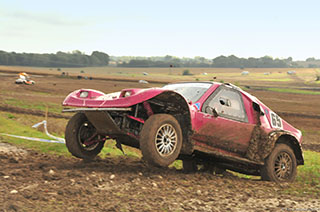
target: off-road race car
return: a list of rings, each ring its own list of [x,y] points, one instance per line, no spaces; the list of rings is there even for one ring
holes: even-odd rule
[[[17,84],[24,84],[29,85],[33,85],[36,83],[32,80],[30,80],[18,78],[15,82]]]
[[[121,144],[141,149],[144,161],[155,166],[166,167],[178,159],[183,160],[183,168],[187,171],[196,171],[199,167],[228,169],[247,174],[256,175],[261,175],[262,179],[280,182],[290,182],[294,180],[297,172],[297,165],[304,165],[304,160],[301,146],[302,136],[301,132],[282,119],[259,100],[236,86],[227,83],[205,82],[183,82],[165,85],[161,88],[139,89],[125,89],[117,93],[105,94],[99,91],[88,89],[80,89],[69,94],[63,102],[63,106],[69,106],[63,112],[76,112],[67,125],[65,135],[67,149],[76,157],[87,159],[94,158],[103,148],[106,139],[114,139],[118,148],[122,149]]]
[[[15,81],[16,84],[23,84],[30,85],[34,85],[35,83],[34,81],[30,79],[29,75],[23,72],[24,73],[19,73],[19,78],[16,80]]]

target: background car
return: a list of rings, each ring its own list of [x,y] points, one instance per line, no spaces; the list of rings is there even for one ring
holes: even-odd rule
[[[32,85],[36,83],[34,81],[30,79],[29,75],[24,72],[20,72],[22,73],[19,73],[19,78],[15,80],[15,83],[17,84],[21,84]]]

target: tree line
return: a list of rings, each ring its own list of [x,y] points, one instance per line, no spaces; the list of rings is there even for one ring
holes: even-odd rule
[[[292,56],[284,59],[273,58],[269,56],[266,56],[258,58],[248,57],[250,58],[240,58],[233,55],[227,56],[219,56],[211,60],[203,57],[187,58],[180,58],[167,55],[168,56],[162,57],[144,57],[134,58],[126,61],[122,61],[120,57],[112,59],[117,59],[117,66],[122,67],[205,67],[228,68],[300,68],[304,67],[311,68],[320,68],[320,61],[313,58],[309,58],[304,61],[293,61]]]
[[[91,55],[87,55],[75,49],[74,51],[66,53],[60,51],[54,54],[19,53],[0,51],[0,65],[32,66],[39,67],[81,67],[104,66],[111,64],[114,66],[123,67],[204,67],[229,68],[298,68],[302,67],[311,68],[320,68],[320,59],[309,58],[304,61],[295,61],[290,57],[283,59],[273,58],[269,56],[266,56],[258,58],[251,57],[247,58],[240,58],[234,55],[226,56],[219,56],[213,59],[198,56],[193,58],[181,58],[168,55],[164,56],[145,57],[123,56],[110,56],[104,52],[94,51]]]
[[[107,66],[109,63],[109,55],[105,53],[97,51],[93,51],[91,55],[87,55],[77,50],[67,53],[59,51],[55,54],[46,54],[24,53],[20,53],[0,51],[0,65],[7,65],[24,66],[47,67],[77,67],[100,66]]]

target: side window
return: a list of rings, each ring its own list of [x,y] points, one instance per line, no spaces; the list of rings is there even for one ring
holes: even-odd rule
[[[244,122],[248,122],[245,112],[242,99],[240,93],[237,91],[227,88],[222,88],[217,91],[210,96],[204,105],[205,107],[210,106],[211,108],[215,108],[219,116],[229,118],[235,120]]]

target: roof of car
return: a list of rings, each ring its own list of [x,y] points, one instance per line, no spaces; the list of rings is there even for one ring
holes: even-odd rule
[[[178,84],[182,83],[180,84],[187,83],[200,83],[213,84],[211,85],[217,84],[221,86],[221,85],[237,90],[252,100],[252,101],[256,102],[259,100],[256,97],[245,91],[239,87],[231,83],[223,83],[212,81],[181,81],[183,82],[168,83],[171,84]]]

